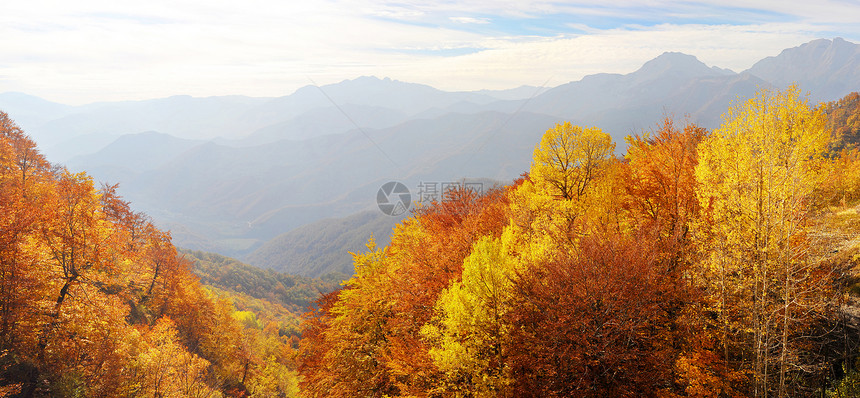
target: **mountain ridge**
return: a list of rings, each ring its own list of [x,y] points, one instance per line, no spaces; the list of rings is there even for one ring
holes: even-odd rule
[[[90,154],[79,154],[66,163],[80,169],[92,169],[96,179],[122,183],[119,191],[161,223],[175,229],[179,245],[241,257],[277,235],[318,220],[374,209],[375,191],[387,181],[402,180],[413,190],[422,181],[446,182],[466,177],[488,177],[508,181],[527,169],[530,161],[521,153],[530,153],[543,131],[562,120],[602,128],[617,141],[619,153],[624,151],[623,136],[651,129],[665,114],[688,118],[704,127],[715,128],[731,101],[750,96],[761,87],[775,86],[815,69],[816,58],[799,61],[815,54],[833,53],[821,70],[853,71],[860,62],[853,54],[856,45],[840,39],[821,39],[787,50],[739,73],[704,64],[693,55],[667,51],[629,74],[595,74],[551,88],[523,87],[494,94],[492,89],[474,92],[447,92],[424,85],[368,76],[317,87],[311,84],[283,97],[255,99],[240,96],[197,98],[182,95],[159,100],[84,106],[85,114],[70,114],[33,130],[23,126],[38,140],[48,127],[70,123],[46,136],[60,146],[70,149],[111,140],[144,125],[158,127],[135,131],[157,131],[180,140],[193,140],[181,130],[190,127],[194,118],[217,115],[193,132],[192,137],[208,130],[209,140],[167,148],[154,143],[142,143],[132,148],[150,156],[159,167],[143,167],[136,156],[104,153],[94,144]],[[803,90],[832,87],[832,80],[816,78],[800,85]],[[133,109],[139,109],[127,125],[116,124]],[[112,116],[102,122],[84,120],[104,113]],[[240,109],[218,112],[233,101],[241,104]],[[366,111],[380,111],[381,118],[364,115]],[[860,89],[849,84],[840,85],[841,90]],[[193,104],[193,109],[185,113],[183,104]],[[832,78],[854,80],[839,73]]]
[[[837,37],[831,40],[825,39],[817,39],[799,46],[783,50],[779,55],[763,58],[746,71],[771,82],[778,87],[785,87],[793,83],[798,83],[803,90],[810,91],[814,101],[831,101],[836,100],[860,88],[860,46]]]

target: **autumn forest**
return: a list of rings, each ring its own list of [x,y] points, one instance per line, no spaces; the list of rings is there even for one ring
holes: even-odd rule
[[[833,103],[812,104],[795,85],[783,91],[765,89],[728,109],[719,128],[709,131],[683,118],[666,117],[657,127],[628,137],[626,154],[618,154],[611,136],[597,128],[562,122],[547,130],[535,148],[531,168],[514,182],[482,193],[452,189],[440,201],[420,206],[395,229],[389,245],[378,248],[370,236],[366,251],[353,254],[355,273],[346,281],[299,278],[256,269],[214,254],[178,250],[147,215],[134,211],[112,185],[99,185],[89,176],[49,163],[10,115],[0,112],[0,396],[50,397],[860,397],[860,96],[855,93]]]

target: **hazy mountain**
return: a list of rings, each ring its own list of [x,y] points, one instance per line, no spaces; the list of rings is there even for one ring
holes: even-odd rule
[[[692,55],[668,52],[646,63],[630,74],[598,74],[552,88],[520,87],[515,89],[449,93],[424,85],[365,76],[319,87],[308,85],[279,98],[216,97],[202,98],[181,97],[69,107],[14,93],[0,94],[0,108],[21,113],[22,126],[38,141],[52,161],[69,159],[66,164],[75,169],[91,171],[96,178],[121,183],[120,193],[173,232],[178,245],[232,255],[246,255],[272,238],[306,224],[375,209],[376,192],[383,183],[398,179],[416,193],[420,183],[456,181],[464,177],[486,177],[508,181],[528,169],[533,148],[545,131],[561,120],[600,127],[613,136],[623,153],[623,136],[652,128],[666,114],[688,118],[707,128],[715,128],[733,100],[750,97],[760,87],[798,81],[818,99],[836,100],[846,91],[858,90],[858,46],[840,39],[814,41],[763,60],[741,74],[702,63]],[[277,254],[277,242],[259,249]],[[326,241],[353,241],[346,237]],[[295,236],[282,242],[297,242]]]
[[[185,95],[152,100],[100,103],[71,107],[41,102],[31,113],[38,113],[43,108],[48,108],[47,117],[25,117],[20,124],[38,143],[48,158],[58,163],[79,155],[94,153],[119,136],[147,131],[156,131],[187,139],[210,139],[244,130],[248,133],[262,127],[237,122],[241,116],[253,107],[266,103],[269,99],[235,96],[196,98]],[[17,102],[13,107],[23,107],[25,103]]]
[[[612,135],[618,144],[623,143],[624,136],[652,128],[666,114],[681,117],[689,115],[691,120],[705,127],[714,128],[718,126],[720,115],[727,110],[733,99],[748,97],[756,92],[758,86],[765,86],[769,83],[748,74],[736,74],[722,69],[709,67],[692,56],[679,53],[664,53],[630,74],[600,74],[587,76],[581,80],[556,87],[530,101],[524,109],[550,114],[565,120],[580,120],[587,124],[600,127]]]
[[[204,138],[209,139],[225,135],[234,134],[237,128],[249,128],[249,126],[237,126],[234,121],[241,115],[256,106],[265,103],[268,99],[233,96],[197,98],[188,96],[176,96],[151,100],[92,104],[78,108],[74,114],[54,120],[38,128],[40,137],[58,138],[97,133],[109,133],[118,135],[148,131],[157,131],[183,138],[196,139]]]
[[[513,89],[495,90],[483,90],[473,91],[473,93],[488,96],[500,100],[514,100],[527,99],[535,96],[548,90],[550,87],[540,87],[524,85]]]
[[[187,139],[215,139],[245,145],[269,142],[278,139],[303,139],[323,134],[340,133],[355,127],[354,122],[363,128],[375,128],[391,126],[427,109],[444,107],[463,102],[485,104],[498,100],[494,96],[470,92],[446,92],[424,85],[370,77],[362,77],[320,87],[308,85],[287,96],[276,98],[253,98],[241,96],[200,97],[178,96],[149,100],[100,103],[71,107],[16,93],[0,94],[0,108],[12,113],[21,126],[35,139],[48,157],[54,161],[65,161],[75,156],[94,153],[119,136],[147,131],[156,131]],[[234,142],[253,134],[247,141]],[[512,94],[500,91],[500,97]]]
[[[286,273],[294,272],[298,276],[317,277],[334,272],[338,272],[349,275],[353,273],[352,256],[349,252],[358,253],[367,251],[366,244],[370,236],[374,236],[376,245],[381,248],[390,244],[390,237],[393,227],[403,218],[388,216],[377,210],[361,212],[344,218],[330,218],[314,222],[273,238],[244,259],[252,265]]]
[[[135,177],[146,171],[156,169],[193,147],[200,145],[203,141],[182,139],[166,134],[151,131],[142,133],[123,135],[95,153],[76,157],[66,162],[66,166],[74,170],[86,170],[97,180],[114,183],[120,182],[127,183],[133,182]]]
[[[265,240],[304,224],[328,217],[343,217],[362,210],[375,208],[376,191],[387,181],[398,180],[415,189],[421,181],[444,182],[456,181],[465,176],[489,177],[504,181],[511,180],[529,167],[531,150],[544,131],[553,125],[555,118],[523,112],[513,117],[505,114],[487,112],[476,115],[449,114],[436,119],[414,120],[386,129],[324,136],[302,141],[283,141],[252,147],[233,147],[209,143],[194,147],[157,169],[143,173],[119,191],[149,213],[164,221],[184,224],[190,230],[173,233],[179,245],[199,249],[212,250],[211,242],[222,242],[229,250],[216,247],[219,251],[239,255]]]
[[[300,88],[290,95],[274,99],[244,115],[241,120],[253,125],[270,126],[296,117],[314,109],[337,106],[358,105],[387,108],[410,116],[434,107],[445,107],[460,102],[488,103],[497,100],[491,96],[468,92],[445,92],[426,85],[398,81],[387,78],[381,79],[371,76],[365,76],[354,79],[342,81],[338,83],[320,86],[310,85]]]
[[[803,90],[810,92],[814,101],[831,101],[839,99],[851,92],[860,90],[860,45],[848,42],[840,38],[836,38],[832,40],[824,39],[815,40],[797,47],[784,50],[777,56],[768,57],[754,64],[748,71],[754,75],[779,87],[786,87],[794,82],[798,83]]]
[[[392,126],[407,120],[406,113],[387,108],[352,104],[346,104],[342,106],[330,106],[312,109],[292,119],[262,128],[239,140],[233,141],[225,141],[224,144],[229,145],[249,146],[269,143],[281,140],[303,140],[324,135],[344,133],[357,128],[368,129],[375,129]]]
[[[0,109],[7,113],[20,126],[26,129],[42,124],[50,120],[58,118],[66,115],[72,111],[73,107],[48,101],[37,97],[21,93],[13,92],[0,93]]]

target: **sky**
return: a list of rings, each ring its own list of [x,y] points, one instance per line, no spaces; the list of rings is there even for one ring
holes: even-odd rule
[[[208,96],[241,95],[260,97],[284,96],[308,84],[327,84],[368,75],[426,84],[448,91],[512,88],[525,85],[553,87],[597,72],[628,73],[667,50],[692,54],[708,65],[742,71],[763,58],[814,39],[839,37],[860,44],[860,2],[853,0],[724,0],[720,1],[674,0],[495,1],[435,0],[372,1],[368,0],[134,0],[30,0],[5,2],[0,19],[0,92],[20,92],[71,105],[103,101],[152,99],[176,95]]]

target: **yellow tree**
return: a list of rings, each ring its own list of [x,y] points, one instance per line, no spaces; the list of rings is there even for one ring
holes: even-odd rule
[[[434,345],[429,353],[437,367],[445,374],[447,379],[441,388],[444,395],[469,396],[504,396],[511,378],[507,366],[505,339],[508,333],[508,323],[503,318],[510,308],[513,293],[512,282],[518,267],[518,260],[511,256],[500,239],[485,237],[476,242],[470,255],[465,259],[461,281],[455,282],[440,295],[436,307],[439,317],[438,323],[427,323],[422,332]]]
[[[55,209],[56,213],[50,218],[53,223],[43,227],[42,235],[51,262],[57,266],[60,275],[59,290],[53,317],[58,315],[70,289],[83,281],[84,273],[94,268],[104,266],[106,237],[109,227],[105,222],[91,178],[82,173],[76,174],[63,171],[57,182]]]
[[[699,227],[706,232],[704,270],[713,294],[713,310],[720,317],[725,352],[736,351],[733,357],[753,375],[750,388],[756,397],[776,392],[781,397],[789,394],[789,373],[801,368],[789,366],[794,354],[791,337],[802,330],[805,319],[812,311],[809,306],[823,293],[812,275],[816,275],[805,235],[808,216],[813,205],[810,197],[823,178],[820,169],[828,138],[822,114],[808,105],[796,86],[783,92],[763,90],[755,97],[729,110],[722,126],[699,146],[699,164],[695,170],[699,183],[697,195],[705,214]]]
[[[533,179],[555,189],[547,189],[551,194],[567,199],[575,199],[584,195],[591,181],[599,177],[606,169],[615,147],[610,136],[595,127],[585,128],[574,126],[568,121],[548,130],[535,150],[530,175]]]
[[[127,372],[129,381],[127,391],[128,396],[179,397],[211,397],[216,395],[206,382],[209,362],[186,350],[180,343],[178,334],[174,324],[170,319],[165,317],[158,320],[151,330],[141,336],[137,331],[133,332],[131,340],[136,340],[134,346],[137,351]]]
[[[591,215],[603,216],[612,213],[614,199],[612,178],[614,167],[617,163],[614,158],[614,144],[610,136],[597,128],[584,128],[565,122],[547,130],[534,152],[532,165],[528,177],[511,195],[511,209],[514,225],[521,230],[517,235],[522,238],[521,245],[532,247],[523,254],[532,262],[542,262],[552,249],[561,245],[571,246],[583,233],[589,223],[586,216]],[[596,223],[608,222],[604,218]]]
[[[303,395],[310,397],[349,396],[364,396],[371,397],[396,396],[400,393],[386,364],[390,349],[388,342],[391,334],[389,323],[394,314],[392,310],[394,303],[390,292],[392,275],[398,272],[395,264],[388,260],[388,250],[377,249],[372,238],[367,245],[368,252],[354,255],[355,275],[344,283],[345,287],[335,296],[336,300],[317,314],[317,319],[307,322],[305,331],[310,338],[303,343],[300,371],[307,376],[300,385]]]

